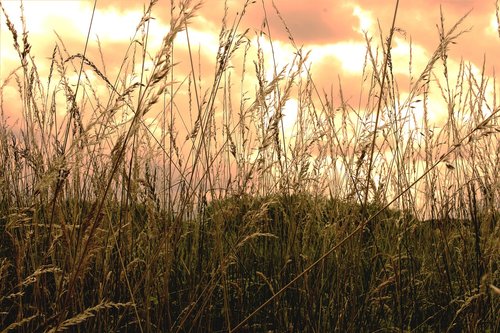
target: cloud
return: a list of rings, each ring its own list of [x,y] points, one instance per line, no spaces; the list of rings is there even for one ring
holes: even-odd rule
[[[273,73],[269,36],[272,40],[278,71],[292,62],[296,51],[289,41],[291,36],[297,46],[311,51],[309,64],[319,91],[333,91],[334,97],[339,100],[340,80],[345,98],[357,106],[361,89],[366,82],[361,76],[366,54],[364,31],[372,38],[374,50],[380,41],[378,25],[383,33],[382,40],[387,36],[394,11],[394,1],[353,0],[349,1],[314,0],[306,1],[274,0],[277,11],[270,0],[258,1],[249,4],[239,27],[240,32],[249,29],[248,36],[254,48],[249,51],[247,62],[247,77],[254,74],[252,62],[256,59],[256,41],[261,31],[269,81]],[[441,23],[440,6],[445,18],[445,31],[471,9],[473,9],[461,27],[471,31],[462,35],[450,49],[448,60],[451,68],[457,68],[462,59],[481,69],[483,58],[487,61],[486,74],[491,74],[493,66],[499,66],[500,44],[495,24],[494,3],[489,1],[453,1],[423,0],[419,1],[401,1],[396,24],[399,29],[394,38],[392,56],[394,74],[406,84],[408,80],[410,40],[412,53],[412,74],[416,77],[425,67],[428,60],[439,44],[438,27]],[[41,1],[24,1],[25,13],[33,54],[36,58],[41,77],[47,76],[54,45],[59,42],[54,32],[59,34],[69,55],[83,53],[94,1]],[[119,77],[120,68],[135,59],[137,66],[142,55],[129,48],[132,39],[141,40],[140,32],[136,36],[136,28],[149,1],[123,0],[98,0],[86,55],[102,72],[106,71],[112,83]],[[236,22],[246,3],[242,0],[228,0],[226,10],[223,1],[206,0],[188,28],[191,52],[189,52],[186,31],[179,34],[174,48],[175,74],[176,80],[181,81],[191,72],[191,58],[197,76],[202,78],[204,90],[210,88],[219,42],[219,35],[226,11],[225,23],[228,29]],[[160,0],[153,9],[148,38],[149,53],[146,58],[149,62],[160,46],[163,36],[168,32],[171,12],[170,0]],[[20,62],[12,47],[12,39],[2,16],[0,50],[2,79]],[[8,1],[3,4],[20,33],[22,29],[17,2]],[[232,63],[236,66],[241,66],[244,54],[242,48],[233,56]],[[232,83],[239,82],[242,69],[237,67],[232,73]],[[103,61],[97,43],[99,37]],[[379,44],[379,62],[381,57]],[[253,86],[246,87],[251,91]]]
[[[470,11],[467,17],[457,30],[470,30],[458,38],[457,44],[452,46],[449,54],[458,61],[462,58],[466,61],[472,61],[476,66],[480,66],[485,55],[489,64],[489,70],[491,74],[491,67],[499,65],[496,55],[500,53],[500,44],[497,37],[492,32],[492,23],[495,7],[493,2],[477,0],[445,0],[441,1],[435,0],[424,0],[422,1],[405,1],[400,3],[396,22],[396,26],[404,31],[407,38],[411,37],[413,42],[431,53],[436,49],[439,43],[438,26],[442,25],[440,15],[442,11],[444,19],[443,23],[445,32],[455,25],[455,23]],[[363,8],[368,9],[380,20],[385,35],[387,35],[394,11],[394,3],[390,2],[378,3],[375,7],[372,1],[364,0],[356,1]]]

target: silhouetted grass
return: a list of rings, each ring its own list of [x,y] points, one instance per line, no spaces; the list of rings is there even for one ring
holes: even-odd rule
[[[493,80],[462,62],[454,74],[446,53],[464,31],[459,29],[465,17],[448,30],[438,25],[438,46],[421,73],[413,73],[407,98],[400,94],[390,55],[395,26],[379,45],[367,36],[367,54],[360,95],[364,105],[352,106],[339,90],[339,101],[317,90],[306,51],[295,47],[295,58],[283,69],[274,56],[264,52],[264,46],[273,47],[268,29],[255,38],[239,23],[251,1],[246,1],[234,17],[224,16],[213,74],[201,79],[194,49],[188,46],[187,57],[192,71],[178,81],[176,36],[188,33],[200,4],[181,0],[171,12],[170,28],[158,50],[148,49],[148,29],[156,2],[151,0],[116,73],[81,50],[68,50],[60,38],[54,47],[48,77],[41,77],[32,55],[26,28],[17,29],[2,6],[7,29],[11,32],[21,66],[7,76],[1,92],[11,81],[18,90],[20,122],[12,126],[0,111],[0,326],[2,332],[138,332],[274,331],[278,332],[383,331],[498,331],[500,303],[498,182],[498,116],[500,112]],[[447,107],[444,124],[433,125],[430,120],[430,96],[440,94]],[[285,135],[283,120],[286,103],[293,98],[299,102],[292,135]],[[289,35],[292,46],[295,42],[278,9],[274,8]],[[104,51],[98,42],[98,51],[102,62]],[[421,108],[420,120],[413,110]]]

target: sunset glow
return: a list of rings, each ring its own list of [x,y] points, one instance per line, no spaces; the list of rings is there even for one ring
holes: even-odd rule
[[[499,200],[500,194],[500,93],[497,75],[500,65],[500,0],[0,0],[0,326],[3,332],[397,332],[499,332],[500,258]]]
[[[377,20],[385,23],[381,25],[382,33],[387,33],[387,24],[392,2],[388,1],[376,6],[367,1],[351,1],[340,6],[332,5],[329,1],[318,0],[301,4],[297,2],[275,1],[279,10],[298,46],[302,46],[305,51],[312,51],[309,64],[312,64],[313,76],[318,87],[336,86],[338,75],[344,81],[343,88],[347,96],[356,97],[359,93],[358,83],[366,57],[366,44],[364,33],[376,41],[378,33]],[[414,76],[424,68],[438,41],[436,27],[438,23],[440,7],[447,16],[445,24],[449,25],[472,8],[465,27],[473,27],[463,37],[448,61],[457,63],[462,60],[478,68],[482,66],[483,56],[486,60],[486,73],[492,74],[500,53],[495,12],[494,6],[484,1],[428,1],[401,3],[396,27],[401,30],[395,37],[393,55],[393,72],[407,76],[409,72],[410,37],[412,52],[412,69]],[[34,52],[41,60],[50,57],[53,46],[57,41],[56,32],[60,35],[70,54],[82,53],[91,18],[93,1],[25,1],[24,6],[25,20]],[[89,41],[89,54],[95,63],[100,64],[96,51],[98,37],[103,49],[103,55],[108,70],[115,71],[123,55],[114,50],[124,50],[135,34],[135,30],[147,2],[133,1],[97,1]],[[223,1],[206,1],[193,20],[193,26],[189,31],[191,47],[200,50],[200,65],[214,64],[214,58],[218,48],[218,31],[223,13]],[[277,67],[282,68],[292,61],[294,49],[290,44],[283,26],[274,14],[269,16],[269,28],[272,34],[274,55]],[[158,48],[164,35],[168,30],[168,20],[169,10],[163,9],[154,14],[148,29],[148,43],[152,51]],[[12,46],[10,33],[2,23],[1,32],[1,76],[3,81],[16,64],[17,56]],[[253,31],[259,30],[262,20],[262,4],[250,5],[247,13],[242,23]],[[5,1],[4,7],[17,30],[22,31],[18,1]],[[271,45],[267,39],[260,42],[270,66]],[[180,50],[187,48],[187,35],[183,33],[177,37]],[[239,7],[239,1],[232,1],[228,3],[229,14]],[[47,76],[48,62],[41,61],[38,69]],[[184,59],[179,59],[179,68],[187,69],[190,65]],[[168,1],[159,1],[158,8],[169,8]],[[268,80],[272,77],[274,71],[269,71]]]

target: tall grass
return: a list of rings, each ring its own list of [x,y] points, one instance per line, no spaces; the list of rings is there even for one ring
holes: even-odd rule
[[[197,48],[190,43],[190,27],[201,4],[186,0],[171,4],[171,24],[158,50],[149,48],[151,19],[158,3],[150,1],[116,72],[105,65],[106,48],[87,39],[84,50],[68,50],[60,37],[54,47],[47,75],[40,73],[34,59],[23,14],[17,28],[2,5],[2,11],[21,66],[4,78],[1,93],[11,84],[18,89],[20,123],[10,124],[1,105],[0,132],[0,233],[0,325],[2,332],[113,331],[255,331],[499,331],[500,239],[498,203],[499,185],[499,109],[495,78],[462,61],[455,73],[446,54],[465,31],[461,29],[466,16],[446,30],[442,13],[436,48],[421,73],[415,73],[410,57],[410,84],[408,94],[401,93],[391,56],[393,36],[402,32],[393,26],[386,39],[380,31],[380,43],[366,35],[367,50],[358,105],[349,104],[340,87],[339,95],[321,93],[314,79],[306,50],[298,48],[278,9],[262,1],[266,22],[271,11],[281,19],[295,51],[286,67],[278,64],[268,22],[256,38],[240,23],[252,1],[246,1],[235,17],[223,16],[212,75],[202,72]],[[284,126],[289,100],[297,100],[297,120],[291,129]],[[189,62],[190,72],[184,75],[177,67],[178,58]],[[430,113],[447,114],[442,124],[432,124]],[[436,111],[430,97],[440,96],[445,109]],[[181,36],[188,42],[187,54],[178,46]]]

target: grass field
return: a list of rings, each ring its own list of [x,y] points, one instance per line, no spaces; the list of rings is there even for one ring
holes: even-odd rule
[[[11,83],[18,89],[20,121],[13,124],[0,104],[0,332],[205,332],[232,331],[255,332],[429,332],[500,332],[500,291],[499,160],[500,106],[495,81],[462,62],[455,73],[448,69],[447,52],[459,42],[465,17],[446,31],[442,25],[436,37],[438,46],[420,73],[413,73],[407,94],[401,94],[390,56],[395,27],[378,39],[367,38],[367,54],[360,86],[360,106],[344,99],[342,90],[329,95],[316,86],[306,51],[297,47],[288,66],[282,69],[265,49],[273,48],[272,39],[256,39],[240,24],[249,0],[236,15],[221,22],[219,48],[213,56],[215,68],[200,77],[197,50],[189,46],[187,57],[180,60],[175,37],[186,33],[200,6],[191,1],[181,1],[172,13],[170,28],[158,50],[148,50],[149,22],[157,9],[153,0],[145,13],[116,73],[107,72],[101,60],[67,48],[60,38],[49,60],[32,56],[28,31],[17,29],[2,5],[5,27],[11,32],[20,67],[4,77],[1,93]],[[431,124],[432,97],[440,97],[445,118],[440,125]],[[285,124],[283,110],[291,98],[299,102],[295,124]],[[187,59],[192,69],[183,79],[175,64]],[[39,73],[36,61],[48,61],[48,75]]]

